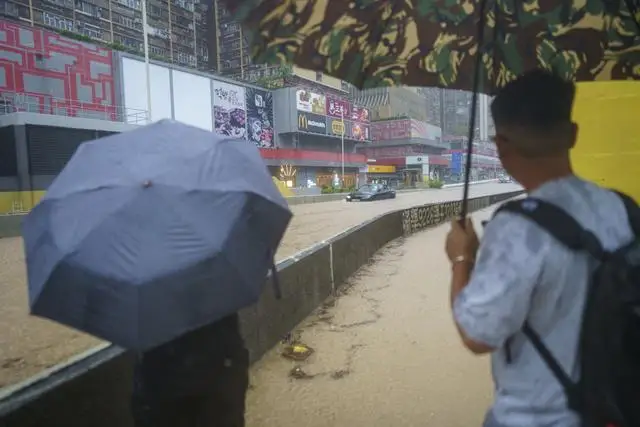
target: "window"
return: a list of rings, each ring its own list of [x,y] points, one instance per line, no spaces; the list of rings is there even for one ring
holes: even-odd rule
[[[78,28],[79,26],[79,32],[84,35],[95,39],[102,39],[103,35],[103,33],[102,29],[96,26],[84,23],[79,23]]]
[[[74,31],[74,24],[72,20],[61,17],[47,12],[43,12],[43,24],[62,30],[69,31]]]
[[[114,0],[118,3],[127,7],[137,10],[141,10],[141,5],[140,0]]]

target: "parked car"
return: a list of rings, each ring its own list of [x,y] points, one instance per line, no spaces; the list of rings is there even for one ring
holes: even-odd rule
[[[510,183],[512,182],[512,178],[508,175],[500,175],[498,178],[498,182],[501,183]]]
[[[385,185],[379,184],[368,184],[362,186],[355,191],[346,196],[346,201],[350,202],[359,201],[371,201],[383,199],[396,199],[396,192]]]

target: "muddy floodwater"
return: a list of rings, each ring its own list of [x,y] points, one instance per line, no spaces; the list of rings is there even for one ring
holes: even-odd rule
[[[491,400],[492,392],[488,356],[476,357],[463,349],[453,324],[449,304],[449,288],[450,268],[443,251],[445,234],[449,228],[445,225],[393,242],[377,254],[369,266],[361,269],[335,299],[330,300],[299,326],[293,337],[315,350],[305,361],[297,362],[281,357],[281,346],[274,349],[252,368],[252,388],[248,397],[248,427],[349,427],[356,426],[379,427],[405,426],[464,427],[481,426],[485,412]],[[474,221],[480,229],[480,221],[489,218],[491,209],[474,214]]]
[[[18,238],[2,238],[0,244],[0,331],[0,388],[18,383],[101,343],[99,340],[49,321],[28,316],[27,291],[22,240]],[[460,199],[462,191],[459,187],[400,194],[397,199],[365,203],[348,203],[341,201],[292,206],[294,217],[279,249],[277,258],[281,259],[294,254],[362,222],[389,211],[433,202]],[[472,196],[476,196],[518,190],[516,184],[500,184],[492,183],[472,186]]]

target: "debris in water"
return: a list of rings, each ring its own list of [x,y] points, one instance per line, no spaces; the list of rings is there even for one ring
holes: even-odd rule
[[[314,351],[311,347],[299,342],[285,346],[282,352],[282,356],[286,358],[298,361],[303,361],[307,359]]]
[[[295,366],[297,367],[292,368],[289,373],[289,376],[296,379],[310,379],[314,377],[314,375],[307,374],[300,366]]]
[[[347,369],[342,369],[337,371],[336,371],[331,374],[332,379],[341,379],[345,377],[350,374],[350,371]]]

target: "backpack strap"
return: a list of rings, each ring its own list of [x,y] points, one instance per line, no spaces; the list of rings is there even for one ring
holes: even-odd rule
[[[494,216],[501,212],[509,212],[523,216],[532,221],[549,233],[557,240],[570,249],[576,251],[581,251],[585,250],[600,260],[604,256],[604,251],[597,237],[590,231],[585,229],[568,213],[563,209],[551,203],[535,198],[530,197],[525,199],[511,201],[504,204],[495,212]]]
[[[538,334],[526,320],[523,327],[523,333],[530,341],[547,366],[561,385],[566,395],[569,408],[577,411],[581,411],[581,401],[578,386],[568,375],[548,348],[543,342]]]
[[[602,246],[596,236],[591,232],[585,229],[570,215],[564,210],[551,203],[535,198],[527,198],[522,200],[511,201],[504,204],[497,210],[494,216],[500,212],[509,212],[523,216],[534,222],[571,250],[580,251],[586,250],[600,259],[604,253]],[[536,332],[526,320],[522,331],[561,385],[566,395],[570,407],[577,409],[580,403],[577,386],[567,374]],[[505,350],[507,363],[511,363],[512,359],[511,348],[512,341],[510,337],[505,344]]]

